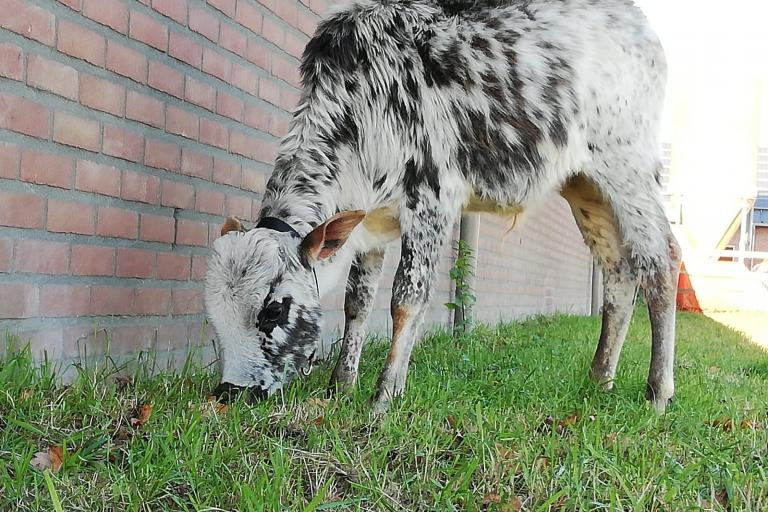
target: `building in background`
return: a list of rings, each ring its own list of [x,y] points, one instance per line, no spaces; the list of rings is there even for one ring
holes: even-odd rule
[[[190,344],[202,343],[209,357],[213,333],[205,326],[202,295],[207,249],[227,214],[254,221],[280,138],[284,135],[300,91],[298,64],[303,48],[329,3],[325,0],[34,0],[0,0],[0,333],[11,332],[31,341],[33,353],[61,361],[103,354],[108,348],[115,357],[130,360],[140,351],[155,351],[159,360],[183,358]],[[539,312],[589,313],[591,301],[591,259],[564,200],[555,196],[505,239],[500,236],[508,227],[490,216],[482,215],[476,312],[481,319],[494,322]],[[429,320],[434,325],[450,325],[452,286],[447,274],[453,262],[452,247],[446,246]],[[372,322],[375,331],[389,333],[389,294],[400,247],[393,243],[388,252]],[[343,323],[343,289],[325,299],[327,338],[338,337]]]

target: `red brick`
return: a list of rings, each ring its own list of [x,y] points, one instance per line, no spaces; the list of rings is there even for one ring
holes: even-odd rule
[[[101,24],[106,25],[122,34],[126,34],[128,30],[128,8],[119,0],[83,0],[82,12],[85,16]]]
[[[149,241],[165,243],[173,243],[175,236],[175,220],[171,217],[149,214],[141,214],[140,238],[145,241]]]
[[[280,91],[280,97],[278,106],[283,110],[287,112],[293,112],[297,106],[300,100],[300,96],[298,92],[294,90],[287,88],[282,88]]]
[[[235,19],[236,21],[253,32],[259,34],[262,28],[263,17],[261,13],[247,1],[243,0],[238,0],[237,5]]]
[[[247,48],[247,36],[242,32],[227,24],[222,24],[220,28],[219,45],[224,48],[240,56],[245,56]]]
[[[219,30],[219,24],[218,20],[201,9],[195,8],[191,8],[189,11],[188,25],[191,30],[200,34],[213,42],[218,42]]]
[[[274,105],[279,105],[280,101],[280,88],[276,81],[269,79],[261,78],[259,82],[258,96],[268,102]]]
[[[202,70],[210,75],[214,76],[225,82],[229,82],[231,78],[231,62],[224,56],[206,47],[203,52]]]
[[[208,228],[207,224],[189,220],[180,219],[177,223],[176,243],[181,245],[202,246],[206,246],[208,242]]]
[[[3,77],[19,81],[23,79],[23,54],[22,49],[9,43],[0,43],[0,76]]]
[[[61,52],[86,61],[99,67],[103,67],[105,63],[106,43],[105,38],[99,34],[67,20],[63,19],[59,21],[58,28],[57,49]]]
[[[203,313],[203,297],[201,289],[176,288],[172,290],[172,312],[174,315],[195,314]]]
[[[233,153],[251,158],[255,158],[258,154],[258,148],[260,144],[263,144],[263,141],[244,133],[233,130],[229,135],[229,150]]]
[[[298,8],[295,2],[289,2],[277,1],[276,4],[275,13],[281,18],[293,26],[298,26]]]
[[[243,168],[242,173],[242,181],[241,186],[242,188],[250,191],[264,193],[266,182],[266,177],[264,173],[255,169]]]
[[[182,35],[176,32],[171,32],[169,39],[169,47],[168,54],[173,57],[199,69],[201,67],[202,53],[202,46],[190,38]]]
[[[147,79],[147,72],[148,64],[146,56],[132,49],[110,40],[107,47],[106,68],[112,71],[140,83],[145,83]]]
[[[134,301],[134,289],[126,287],[109,287],[93,286],[91,292],[90,309],[90,313],[96,315],[132,315],[134,311],[133,299]]]
[[[270,114],[259,106],[249,104],[245,106],[245,111],[244,120],[245,124],[252,127],[265,132],[269,129],[270,123]]]
[[[158,140],[150,139],[146,143],[144,164],[151,167],[159,168],[171,171],[178,171],[180,167],[181,152],[181,148],[175,144],[165,143]]]
[[[185,183],[163,180],[161,194],[161,205],[185,209],[193,209],[195,200],[194,195],[194,187]]]
[[[217,95],[217,103],[216,110],[218,114],[231,118],[238,121],[242,121],[244,113],[244,103],[241,99],[223,92],[219,92]]]
[[[260,33],[263,38],[271,42],[279,47],[283,47],[284,43],[285,29],[276,21],[269,17],[265,17],[263,21],[262,28]]]
[[[112,156],[134,162],[139,162],[142,160],[144,139],[139,135],[115,126],[105,125],[103,136],[103,153]]]
[[[47,224],[48,231],[53,232],[84,234],[90,235],[94,233],[95,226],[94,217],[94,208],[90,205],[79,203],[49,199],[48,203]]]
[[[22,0],[0,0],[0,13],[4,13],[0,18],[0,27],[4,28],[17,33],[25,37],[33,39],[49,46],[53,46],[55,38],[55,19],[53,14],[45,10],[33,5],[26,1]]]
[[[23,273],[50,274],[66,274],[69,266],[69,248],[67,244],[40,240],[24,239],[18,239],[16,243],[15,271]]]
[[[317,22],[315,18],[299,10],[297,28],[307,35],[311,37],[314,33],[316,28]]]
[[[269,129],[269,133],[277,137],[281,138],[288,133],[290,126],[290,118],[286,116],[272,115],[270,124]]]
[[[5,238],[0,238],[0,273],[6,273],[10,272],[11,268],[12,257],[13,251],[13,240]]]
[[[234,18],[236,10],[236,0],[208,0],[208,4],[212,6],[223,13],[230,18]]]
[[[37,55],[32,55],[28,57],[27,72],[27,82],[30,86],[45,90],[72,100],[77,100],[78,96],[78,75],[76,70],[59,62],[47,59]]]
[[[307,43],[307,40],[296,36],[292,33],[286,33],[286,39],[284,48],[287,53],[291,55],[297,59],[301,60],[303,55],[304,49]]]
[[[159,184],[159,180],[157,177],[135,171],[125,170],[122,175],[121,196],[125,200],[141,202],[151,204],[157,204],[158,200]]]
[[[319,15],[323,15],[327,12],[328,6],[328,2],[325,0],[310,0],[310,7],[315,13]]]
[[[94,109],[110,113],[120,117],[124,116],[125,110],[125,102],[126,92],[124,87],[109,81],[94,76],[81,74],[80,77],[80,101],[82,105]]]
[[[224,184],[230,185],[235,187],[239,187],[241,183],[241,167],[236,163],[215,158],[214,163],[213,181]]]
[[[148,84],[152,87],[156,89],[167,93],[178,98],[183,98],[184,90],[184,75],[168,66],[154,61],[149,61]]]
[[[166,114],[166,121],[165,130],[169,133],[180,135],[193,140],[197,140],[199,136],[199,119],[196,114],[173,106],[168,106]]]
[[[9,178],[14,179],[18,177],[19,171],[19,154],[18,147],[13,144],[0,142],[0,178]]]
[[[186,26],[187,14],[187,4],[186,0],[152,0],[152,7],[158,12],[174,20],[184,26]]]
[[[190,255],[165,252],[159,252],[157,255],[157,279],[170,280],[188,280],[190,276],[191,259]]]
[[[192,258],[191,279],[196,281],[200,281],[204,280],[207,270],[207,261],[205,256],[199,255],[193,255]]]
[[[186,100],[210,111],[214,111],[215,99],[216,92],[213,87],[188,76],[186,77],[185,96]]]
[[[115,249],[111,247],[105,247],[86,245],[72,245],[71,262],[71,275],[98,276],[110,276],[114,275],[115,267]]]
[[[98,151],[100,147],[100,125],[98,121],[84,118],[67,112],[57,111],[54,115],[53,140],[59,143],[91,151]]]
[[[227,196],[226,209],[226,214],[234,216],[241,219],[249,219],[252,212],[252,202],[251,198],[244,196],[237,196],[231,195]]]
[[[44,200],[39,196],[0,190],[0,225],[23,228],[29,228],[38,229],[43,227],[43,214]]]
[[[50,124],[50,113],[48,109],[36,103],[20,97],[10,95],[0,92],[0,128],[2,128],[40,138],[47,138],[49,134]]]
[[[138,11],[132,11],[130,15],[130,22],[129,31],[130,37],[140,41],[162,51],[166,51],[168,47],[168,29],[165,24]]]
[[[138,232],[138,214],[134,211],[123,209],[108,207],[99,207],[97,221],[97,234],[101,236],[125,238],[130,239],[136,239]]]
[[[165,109],[165,105],[162,101],[135,91],[128,91],[126,102],[126,118],[141,122],[155,127],[162,128],[165,122],[164,115]]]
[[[40,315],[44,317],[74,317],[85,315],[89,312],[90,294],[90,288],[86,286],[48,285],[42,285],[40,288],[40,305],[39,307]]]
[[[159,288],[137,288],[135,291],[135,303],[134,312],[138,315],[166,315],[170,312],[171,296],[171,290]]]
[[[150,278],[154,276],[156,256],[154,251],[130,248],[117,248],[117,255],[116,275],[119,277],[138,278]]]
[[[81,0],[57,0],[61,3],[76,11],[80,11],[81,9]]]
[[[273,75],[296,87],[300,86],[301,79],[298,68],[297,66],[285,59],[277,57],[273,57],[272,62],[272,67],[271,71]]]
[[[0,318],[5,319],[11,319],[28,318],[37,316],[39,308],[39,292],[36,285],[20,284],[12,284],[0,283]]]
[[[22,180],[39,184],[44,184],[62,188],[70,188],[72,184],[74,172],[74,163],[73,159],[56,154],[42,153],[32,150],[23,150],[21,154],[21,176]]]
[[[249,94],[254,95],[258,89],[258,76],[242,65],[235,63],[232,67],[231,85]]]
[[[201,118],[200,123],[200,141],[220,148],[226,150],[228,147],[229,132],[226,126],[206,118]]]
[[[213,163],[213,158],[210,156],[201,154],[185,148],[182,151],[181,172],[187,175],[199,177],[203,179],[210,180],[212,175]]]
[[[120,171],[116,167],[105,165],[101,165],[90,161],[78,160],[76,167],[75,188],[79,190],[101,194],[119,198],[120,192]]]
[[[195,209],[198,211],[222,216],[224,212],[225,195],[223,193],[210,189],[198,188],[196,195],[196,204]]]
[[[269,71],[271,67],[270,63],[271,61],[271,51],[263,45],[258,42],[254,39],[249,39],[247,47],[246,59],[258,66],[266,71]]]

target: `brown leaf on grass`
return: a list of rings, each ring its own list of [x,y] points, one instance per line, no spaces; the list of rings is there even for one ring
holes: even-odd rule
[[[540,470],[545,469],[550,465],[550,461],[548,457],[541,456],[536,458],[533,464],[534,469],[536,470]]]
[[[219,402],[216,396],[212,395],[208,395],[207,399],[207,403],[201,405],[201,411],[204,416],[210,416],[212,412],[218,415],[222,415],[226,414],[228,409],[228,405],[223,403]]]
[[[717,418],[711,422],[711,427],[719,428],[726,432],[730,432],[733,428],[733,419],[729,417],[724,416]]]
[[[721,489],[716,492],[714,497],[716,502],[725,510],[730,510],[730,503],[728,494],[725,489]]]
[[[138,409],[135,417],[130,417],[130,423],[132,427],[136,428],[140,427],[146,423],[149,419],[151,415],[152,411],[152,405],[147,403],[143,403]]]
[[[516,458],[518,454],[514,450],[497,443],[495,446],[498,454],[500,458],[507,460],[512,460]]]
[[[32,397],[33,392],[30,388],[26,388],[21,391],[21,392],[18,399],[19,403],[22,403]]]
[[[492,504],[501,504],[502,500],[501,496],[495,492],[488,492],[483,497],[482,504],[486,506]]]
[[[326,409],[331,400],[322,398],[315,397],[311,397],[306,400],[307,405],[318,408]]]
[[[49,446],[47,451],[36,452],[30,462],[32,467],[41,471],[48,469],[55,473],[59,471],[63,464],[64,456],[64,451],[60,446],[57,445],[53,446]]]
[[[524,503],[523,499],[519,496],[515,496],[509,501],[501,506],[501,512],[519,512],[523,510]]]
[[[720,367],[718,366],[710,366],[708,369],[708,373],[711,375],[717,375],[720,371]]]
[[[608,434],[607,434],[604,441],[607,446],[611,446],[615,445],[617,441],[619,436],[617,432],[613,432]]]
[[[321,416],[316,417],[312,422],[314,425],[319,427],[323,425],[324,421],[324,416],[321,415]]]
[[[565,505],[567,501],[567,497],[564,495],[559,497],[557,501],[551,505],[551,510],[558,511],[562,509]]]
[[[456,419],[453,415],[449,415],[446,419],[447,422],[450,428],[452,429],[456,428],[457,421]]]
[[[746,419],[742,421],[741,425],[742,429],[751,430],[762,430],[763,428],[763,424],[756,420],[748,419]]]
[[[580,418],[580,414],[577,410],[567,417],[561,420],[557,420],[551,416],[547,416],[538,429],[539,432],[548,432],[553,430],[560,435],[565,434],[569,428],[576,424]]]

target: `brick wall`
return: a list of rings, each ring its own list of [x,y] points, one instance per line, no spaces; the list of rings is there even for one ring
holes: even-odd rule
[[[31,340],[34,353],[60,359],[103,353],[109,338],[112,353],[126,356],[144,348],[171,354],[183,353],[188,342],[211,339],[203,324],[202,283],[207,249],[226,214],[254,220],[276,149],[298,97],[298,59],[328,1],[315,0],[0,0],[0,331],[14,331]],[[487,241],[487,257],[495,269],[481,278],[481,304],[489,319],[504,311],[515,314],[552,308],[536,289],[545,284],[554,304],[585,312],[588,265],[568,213],[557,207],[521,235],[528,250],[519,252],[520,243]],[[386,330],[392,275],[397,264],[397,244],[388,255],[373,325]],[[429,321],[446,324],[451,318],[442,304],[451,298],[451,287],[446,275],[452,260],[447,247]],[[341,292],[327,298],[329,336],[339,328],[343,298]],[[522,292],[517,299],[505,298],[498,279],[508,279],[502,288]],[[495,237],[499,227],[489,219],[486,234]],[[553,235],[557,237],[557,254],[552,254]],[[569,275],[555,280],[558,271]]]

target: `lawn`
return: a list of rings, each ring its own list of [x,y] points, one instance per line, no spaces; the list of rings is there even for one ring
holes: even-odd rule
[[[6,356],[0,367],[0,510],[109,510],[657,510],[768,510],[768,354],[749,344],[741,335],[699,315],[681,314],[678,324],[677,396],[666,417],[657,417],[643,401],[650,348],[647,314],[638,309],[623,355],[614,392],[604,394],[585,378],[599,329],[599,319],[564,316],[533,319],[496,328],[481,328],[458,339],[439,333],[427,336],[414,352],[406,396],[381,420],[372,418],[367,401],[388,347],[374,339],[364,350],[360,390],[353,396],[324,400],[330,365],[319,366],[310,377],[289,387],[284,394],[252,407],[240,402],[219,409],[206,397],[217,382],[213,371],[188,364],[182,373],[148,377],[139,370],[132,380],[115,378],[115,371],[84,372],[70,387],[54,385],[49,370],[34,370],[25,354]],[[55,472],[34,468],[53,464]]]

